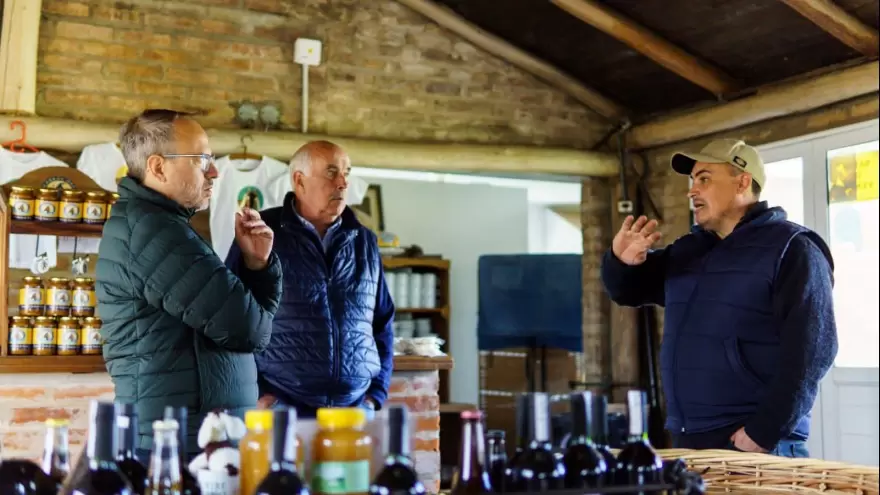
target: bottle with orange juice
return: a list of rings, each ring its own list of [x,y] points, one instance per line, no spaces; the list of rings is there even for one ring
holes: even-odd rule
[[[269,471],[269,456],[271,444],[273,421],[273,411],[268,409],[256,409],[246,411],[245,416],[246,433],[239,442],[240,460],[240,495],[250,495],[255,493],[257,487]]]
[[[313,440],[311,473],[312,477],[312,493],[316,495],[355,495],[368,493],[370,482],[370,463],[372,456],[372,438],[366,430],[366,417],[364,409],[356,408],[324,408],[317,411],[318,430]]]

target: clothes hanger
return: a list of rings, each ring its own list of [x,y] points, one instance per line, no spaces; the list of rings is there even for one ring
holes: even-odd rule
[[[248,139],[253,140],[252,136],[248,135],[243,135],[240,140],[242,148],[242,152],[238,153],[233,153],[228,157],[232,160],[257,159],[262,159],[262,156],[250,153],[248,153],[247,146],[245,142],[247,138]]]
[[[14,131],[17,127],[21,127],[21,138],[2,143],[2,147],[7,147],[10,151],[17,152],[31,151],[32,152],[39,152],[40,150],[28,144],[26,141],[27,126],[22,120],[15,120],[10,123],[10,129]]]

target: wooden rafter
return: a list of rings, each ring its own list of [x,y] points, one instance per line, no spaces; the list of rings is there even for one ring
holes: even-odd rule
[[[709,135],[771,119],[809,111],[854,98],[880,91],[880,62],[875,61],[825,74],[760,88],[756,94],[739,100],[706,108],[660,118],[638,125],[630,129],[627,139],[628,145],[634,149],[646,149]]]
[[[871,56],[880,56],[880,37],[877,30],[865,24],[847,12],[830,0],[780,0],[822,29],[848,46],[864,55]]]
[[[699,59],[660,37],[641,25],[611,10],[594,0],[550,0],[557,6],[586,23],[625,44],[669,70],[718,96],[730,93],[739,89],[739,84],[729,76],[705,61]]]
[[[444,28],[449,30],[485,51],[510,63],[548,83],[579,101],[600,115],[616,123],[627,119],[626,111],[620,105],[591,88],[587,87],[580,82],[548,63],[533,56],[504,40],[485,31],[462,18],[449,9],[428,0],[397,0],[402,4],[421,14]]]
[[[0,35],[0,112],[15,114],[33,114],[35,110],[37,78],[37,60],[41,7],[42,0],[4,0],[3,4],[2,23],[2,35]]]

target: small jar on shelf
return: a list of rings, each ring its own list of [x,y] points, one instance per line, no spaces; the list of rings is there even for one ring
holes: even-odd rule
[[[33,354],[39,356],[48,356],[55,355],[57,351],[57,323],[56,318],[49,316],[39,316],[34,319],[33,332]]]
[[[86,191],[83,211],[83,223],[90,224],[103,224],[106,219],[107,204],[106,193],[102,191]]]
[[[35,219],[38,221],[49,221],[54,222],[59,220],[59,212],[61,193],[60,189],[46,188],[40,188],[37,194],[35,210]]]
[[[22,280],[22,286],[19,290],[19,315],[27,317],[42,316],[45,305],[45,293],[43,285],[42,278],[37,276],[25,276]]]
[[[53,277],[49,279],[46,290],[46,307],[45,314],[48,316],[59,317],[70,316],[72,295],[69,279],[61,277]]]
[[[74,189],[62,190],[62,196],[59,214],[59,221],[65,223],[81,223],[83,215],[84,195],[84,191]]]
[[[56,346],[58,355],[68,356],[80,354],[82,341],[81,343],[80,323],[78,318],[72,317],[62,317],[58,319],[58,325]]]
[[[12,220],[34,220],[34,212],[35,194],[33,188],[22,186],[12,186],[9,199]]]
[[[82,354],[87,355],[97,355],[102,353],[102,342],[100,332],[102,321],[96,317],[87,317],[81,319],[81,332]]]
[[[71,315],[77,317],[91,317],[95,315],[96,300],[95,293],[95,283],[94,279],[86,277],[79,277],[74,279],[72,295]]]
[[[9,354],[14,356],[31,355],[33,348],[33,328],[31,318],[26,316],[12,316],[9,322]]]

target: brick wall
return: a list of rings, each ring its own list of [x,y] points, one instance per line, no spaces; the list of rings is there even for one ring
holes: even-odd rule
[[[300,129],[301,67],[292,62],[294,40],[300,36],[324,41],[324,64],[311,70],[309,131],[341,136],[517,144],[546,144],[581,147],[592,145],[608,127],[586,108],[505,62],[484,53],[393,0],[184,0],[173,2],[154,0],[105,1],[99,0],[44,0],[40,35],[37,112],[41,115],[118,122],[148,106],[163,106],[205,113],[201,120],[209,126],[234,126],[234,104],[243,100],[280,104],[284,128]]]
[[[44,421],[51,417],[70,419],[70,445],[73,459],[77,459],[87,437],[89,400],[113,401],[114,390],[107,374],[91,374],[50,374],[0,375],[0,452],[4,458],[24,458],[37,460],[41,453],[45,431]],[[413,454],[416,470],[426,487],[433,493],[438,493],[440,476],[438,372],[394,372],[389,392],[389,403],[404,403],[409,407],[416,432],[412,439]]]

